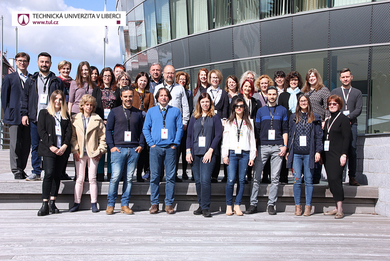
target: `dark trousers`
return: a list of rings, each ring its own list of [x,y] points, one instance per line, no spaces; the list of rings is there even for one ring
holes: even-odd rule
[[[43,157],[43,166],[45,173],[42,185],[42,199],[49,199],[50,196],[57,197],[60,183],[61,174],[66,166],[67,158],[69,157],[69,153],[65,153],[61,156],[49,157]]]
[[[10,125],[9,129],[10,141],[10,164],[11,170],[13,174],[23,174],[26,167],[29,155],[31,142],[30,135],[30,126],[18,125]]]
[[[142,174],[143,170],[145,172],[150,170],[149,163],[149,151],[150,149],[148,145],[145,145],[144,149],[142,151],[138,160],[137,167],[137,180],[141,180],[142,178]]]
[[[356,173],[357,157],[357,151],[356,153],[357,145],[356,147],[357,139],[357,124],[353,124],[352,126],[351,124],[351,136],[348,154],[348,165],[349,173],[348,171],[349,178],[353,178],[356,177]]]

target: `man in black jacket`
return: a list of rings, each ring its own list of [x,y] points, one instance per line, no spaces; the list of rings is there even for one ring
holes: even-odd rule
[[[16,72],[9,74],[4,77],[2,90],[1,91],[1,98],[4,115],[3,122],[9,125],[10,145],[10,166],[15,179],[25,179],[27,176],[24,171],[27,164],[29,154],[30,142],[30,130],[28,126],[22,125],[20,107],[21,109],[22,95],[26,81],[30,74],[26,71],[30,61],[30,56],[26,53],[20,52],[15,57],[17,68]]]
[[[52,63],[50,54],[43,52],[38,55],[38,62],[39,72],[37,72],[32,76],[27,79],[23,93],[21,113],[22,117],[22,124],[25,126],[30,126],[30,132],[32,149],[31,154],[31,160],[33,169],[31,175],[25,180],[31,181],[36,180],[40,180],[41,170],[41,159],[37,153],[39,141],[39,137],[37,129],[37,123],[39,112],[47,107],[50,96],[54,90],[60,89],[62,92],[64,88],[62,81],[58,78],[55,75],[50,69]]]

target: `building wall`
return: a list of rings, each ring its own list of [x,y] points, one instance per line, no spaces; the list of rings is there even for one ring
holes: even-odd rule
[[[357,179],[359,183],[372,186],[377,186],[379,191],[379,197],[374,211],[378,214],[390,217],[390,141],[390,135],[385,135],[371,136],[367,135],[365,136],[359,136],[357,142],[358,158]]]

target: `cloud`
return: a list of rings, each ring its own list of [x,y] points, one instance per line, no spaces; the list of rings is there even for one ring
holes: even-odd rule
[[[86,60],[93,64],[97,65],[102,64],[103,58],[103,49],[104,27],[101,26],[97,27],[90,26],[82,27],[49,26],[51,27],[30,27],[18,27],[18,51],[24,51],[30,54],[34,61],[37,54],[43,51],[50,53],[53,57],[62,57],[68,60],[82,61]],[[63,0],[5,0],[1,0],[0,5],[0,10],[4,10],[4,46],[15,46],[15,29],[12,25],[11,17],[13,12],[48,11],[82,11],[86,9],[79,9],[66,5]],[[109,43],[106,47],[106,66],[111,66],[122,62],[120,52],[118,31],[118,27],[109,27],[108,33]],[[7,57],[13,56],[13,54]]]

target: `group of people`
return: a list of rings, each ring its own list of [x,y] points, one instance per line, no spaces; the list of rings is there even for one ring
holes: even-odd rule
[[[73,153],[76,169],[74,203],[69,212],[79,210],[85,179],[89,180],[92,213],[99,212],[97,181],[104,181],[104,168],[107,163],[107,179],[109,183],[108,201],[106,214],[113,214],[118,193],[119,182],[123,180],[121,203],[121,212],[127,214],[134,213],[129,207],[134,171],[139,183],[150,178],[151,203],[150,214],[159,213],[159,185],[165,173],[165,210],[169,215],[174,213],[174,195],[175,183],[189,178],[187,174],[187,163],[192,167],[192,177],[195,181],[199,207],[193,214],[211,218],[211,183],[217,182],[222,160],[224,167],[224,176],[222,180],[226,182],[226,215],[244,215],[240,207],[246,182],[252,181],[250,205],[245,214],[257,213],[258,194],[260,182],[270,183],[267,210],[270,215],[276,214],[277,194],[279,183],[288,183],[288,169],[292,168],[295,205],[295,215],[302,215],[301,201],[301,183],[305,183],[305,207],[303,215],[310,216],[313,187],[321,178],[321,163],[325,166],[328,182],[336,204],[335,210],[324,213],[340,219],[344,216],[342,206],[344,198],[342,179],[344,168],[348,159],[350,185],[359,185],[355,179],[357,120],[362,108],[362,93],[350,85],[353,77],[348,67],[340,71],[341,87],[330,92],[324,85],[317,69],[311,69],[307,72],[304,83],[299,72],[293,71],[286,76],[283,71],[276,71],[273,79],[267,75],[256,76],[256,72],[248,71],[241,76],[240,82],[233,74],[228,76],[223,87],[223,76],[219,70],[199,69],[197,83],[192,93],[189,87],[189,75],[184,72],[175,72],[173,65],[166,65],[163,70],[158,62],[151,65],[149,73],[141,72],[137,74],[134,83],[122,64],[117,64],[113,70],[107,66],[100,72],[84,60],[79,64],[75,81],[70,77],[71,63],[63,60],[58,66],[59,78],[51,70],[51,55],[43,52],[38,55],[39,72],[31,76],[27,70],[31,57],[25,53],[18,53],[15,58],[18,70],[4,78],[2,91],[3,121],[10,125],[10,163],[15,179],[39,180],[43,165],[42,206],[37,215],[41,216],[60,212],[55,204],[61,179],[70,179],[65,170],[70,153]],[[32,173],[28,175],[24,172],[31,144]],[[182,180],[177,176],[180,156],[182,157]],[[237,182],[236,195],[233,206],[233,191]]]

